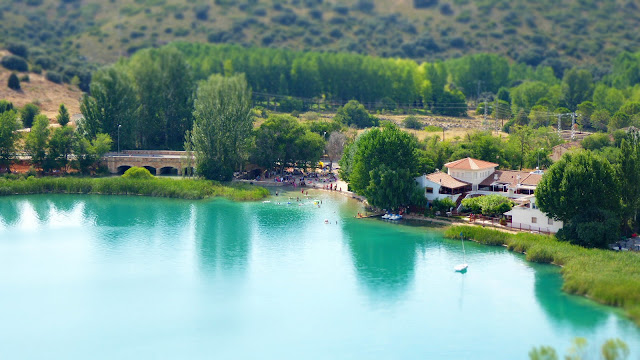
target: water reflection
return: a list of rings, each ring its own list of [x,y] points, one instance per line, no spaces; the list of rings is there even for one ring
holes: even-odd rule
[[[171,227],[178,227],[187,223],[190,216],[190,211],[186,201],[177,200],[137,197],[134,201],[132,197],[128,199],[132,201],[122,201],[128,198],[116,196],[88,196],[84,198],[86,204],[85,209],[85,217],[92,219],[96,225],[111,227],[121,228],[133,226],[143,226],[152,227],[160,225],[165,225]]]
[[[242,271],[246,268],[251,236],[250,225],[250,214],[246,207],[224,201],[215,201],[213,202],[203,202],[195,204],[195,227],[196,245],[201,266],[205,270],[212,272],[233,270],[234,271]]]
[[[371,295],[381,300],[392,299],[399,297],[406,292],[414,276],[417,246],[416,239],[408,236],[398,237],[396,230],[383,224],[370,224],[370,226],[364,226],[363,222],[349,221],[344,224],[343,229],[351,254],[358,281],[367,288]],[[388,241],[392,238],[398,241]]]
[[[25,200],[20,200],[16,197],[8,197],[0,200],[0,218],[2,222],[5,226],[13,226],[17,224],[20,219],[21,215],[21,209],[20,211],[21,204]]]
[[[534,285],[536,298],[548,316],[556,325],[574,329],[588,330],[595,329],[609,318],[609,314],[596,307],[585,299],[570,296],[560,290],[563,281],[559,274],[559,270],[548,266],[536,266]]]

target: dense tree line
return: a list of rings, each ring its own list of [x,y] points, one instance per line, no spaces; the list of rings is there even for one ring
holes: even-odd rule
[[[30,156],[30,162],[36,171],[50,172],[54,170],[60,170],[64,172],[71,168],[86,174],[97,170],[101,158],[110,149],[112,141],[109,135],[99,133],[93,136],[85,132],[81,126],[75,129],[68,125],[68,113],[64,105],[60,106],[58,115],[59,127],[50,127],[49,119],[45,115],[39,114],[33,114],[31,130],[27,133],[17,132],[23,127],[24,113],[17,113],[10,102],[0,101],[0,166],[2,171],[11,172],[10,166],[19,160],[17,155],[23,152]]]
[[[108,134],[115,140],[120,134],[120,144],[123,149],[183,149],[184,133],[193,127],[193,102],[196,85],[189,67],[181,53],[170,47],[159,49],[151,49],[142,51],[130,58],[96,72],[90,86],[90,93],[82,97],[81,110],[84,117],[83,128],[91,137],[100,132]]]
[[[298,52],[281,49],[259,48],[246,48],[228,45],[213,45],[190,43],[177,43],[172,45],[181,51],[192,66],[196,79],[203,79],[215,73],[229,75],[235,73],[244,73],[251,88],[256,92],[278,95],[289,95],[306,98],[323,98],[341,100],[357,100],[362,103],[375,103],[387,98],[402,106],[426,106],[438,114],[461,115],[466,114],[466,99],[462,92],[449,85],[448,79],[449,73],[447,67],[440,63],[433,64],[425,63],[420,65],[413,60],[389,59],[343,53]]]

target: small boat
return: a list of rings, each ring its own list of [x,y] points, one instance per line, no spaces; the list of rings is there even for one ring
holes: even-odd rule
[[[390,215],[388,219],[391,220],[400,220],[402,219],[402,215],[397,214],[394,214]]]
[[[468,264],[464,263],[465,264],[460,264],[455,266],[454,269],[457,272],[466,272],[468,267]]]
[[[387,213],[381,216],[383,217],[380,218],[385,219],[389,219],[391,215]]]
[[[462,231],[460,234],[463,252],[463,263],[455,266],[454,269],[457,272],[464,273],[467,271],[468,265],[466,262],[466,253],[464,247],[464,241]]]
[[[327,219],[325,219],[324,222],[325,224],[329,224],[329,220]]]

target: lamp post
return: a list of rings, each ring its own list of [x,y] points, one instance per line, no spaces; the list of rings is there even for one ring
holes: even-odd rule
[[[121,126],[119,123],[117,131],[118,139],[118,155],[120,152],[120,130]]]

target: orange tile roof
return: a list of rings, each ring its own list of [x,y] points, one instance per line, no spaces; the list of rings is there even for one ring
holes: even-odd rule
[[[430,174],[426,175],[427,179],[435,183],[438,183],[447,188],[454,189],[467,186],[471,184],[456,179],[446,173],[442,172],[437,172]]]
[[[537,186],[543,176],[539,174],[531,174],[528,172],[505,170],[496,170],[495,172],[485,179],[478,185],[483,186],[489,186],[494,183],[509,184],[515,187],[517,184],[533,186]],[[518,176],[520,177],[518,180]]]
[[[466,158],[447,163],[444,166],[450,169],[473,170],[477,170],[497,167],[499,164],[489,162],[475,159],[468,157]]]

